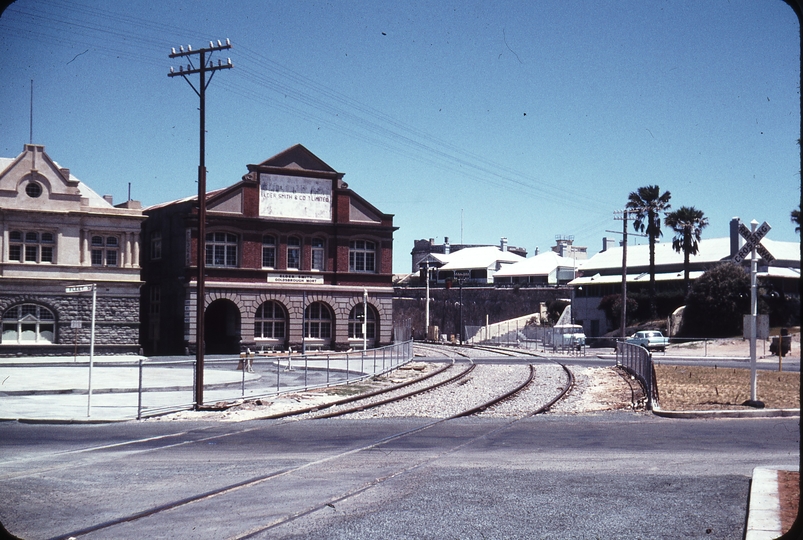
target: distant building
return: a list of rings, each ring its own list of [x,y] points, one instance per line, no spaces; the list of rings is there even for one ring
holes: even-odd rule
[[[17,158],[0,158],[0,297],[0,312],[2,316],[2,336],[0,340],[0,355],[60,355],[73,354],[77,344],[81,354],[87,354],[90,341],[91,293],[67,294],[65,288],[72,285],[95,284],[97,297],[95,335],[95,351],[105,353],[130,353],[139,351],[140,226],[144,218],[138,201],[128,201],[114,207],[111,196],[101,197],[46,154],[43,146],[28,144]]]
[[[445,237],[443,244],[436,244],[434,239],[414,241],[414,247],[411,253],[412,259],[412,272],[416,273],[420,272],[422,265],[426,263],[428,255],[450,255],[464,249],[470,248],[487,247],[497,247],[486,244],[450,244],[449,237]],[[525,248],[508,246],[506,237],[500,240],[500,250],[516,254],[524,258],[528,255]],[[435,257],[428,260],[433,263],[446,260],[443,258]]]
[[[607,295],[622,294],[622,262],[623,248],[606,238],[603,243],[604,250],[590,258],[579,266],[578,277],[568,284],[574,288],[574,302],[573,315],[576,322],[583,325],[588,336],[599,336],[612,330],[602,310],[598,309],[601,299]],[[772,253],[776,260],[770,264],[759,260],[758,276],[767,278],[773,285],[774,290],[788,296],[799,297],[800,262],[800,247],[798,242],[785,242],[764,238],[761,243]],[[702,238],[699,253],[690,257],[690,277],[692,281],[698,278],[707,270],[719,264],[733,259],[743,242],[738,232],[739,218],[734,218],[730,225],[730,236],[722,238]],[[671,242],[662,242],[655,245],[656,272],[655,276],[657,292],[677,289],[684,281],[684,255],[675,251]],[[627,245],[627,285],[629,293],[649,288],[649,244]]]
[[[551,248],[553,252],[562,257],[571,258],[578,260],[585,260],[588,258],[587,247],[577,246],[574,245],[574,235],[558,235],[555,237],[556,245]]]
[[[393,215],[383,213],[353,191],[343,180],[343,176],[301,145],[296,145],[257,165],[247,165],[248,173],[236,184],[207,194],[207,221],[204,253],[206,266],[205,293],[205,341],[207,353],[237,353],[250,347],[251,351],[355,348],[363,346],[362,316],[367,315],[365,338],[370,348],[392,343],[393,308],[392,267]],[[149,207],[144,228],[143,277],[146,283],[142,290],[143,343],[150,354],[169,354],[195,350],[198,342],[195,318],[197,299],[197,196]],[[363,307],[367,290],[367,314]]]
[[[501,288],[514,287],[537,287],[561,285],[565,285],[573,280],[576,276],[577,260],[570,257],[562,257],[552,250],[534,256],[525,260],[506,265],[493,275],[494,285]]]

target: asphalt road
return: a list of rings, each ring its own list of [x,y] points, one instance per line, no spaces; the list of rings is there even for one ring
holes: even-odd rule
[[[754,467],[798,464],[799,418],[684,420],[658,418],[646,413],[611,412],[597,415],[548,415],[516,421],[471,418],[441,422],[417,418],[364,420],[260,421],[238,423],[152,422],[91,425],[0,424],[0,521],[13,533],[24,539],[69,537],[104,538],[584,538],[624,539],[681,538],[743,538],[751,471]]]

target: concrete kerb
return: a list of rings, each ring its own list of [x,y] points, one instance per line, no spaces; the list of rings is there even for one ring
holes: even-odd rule
[[[781,518],[781,510],[778,483],[778,470],[784,470],[799,471],[797,467],[756,467],[753,471],[750,494],[745,540],[768,540],[777,538],[783,534]]]

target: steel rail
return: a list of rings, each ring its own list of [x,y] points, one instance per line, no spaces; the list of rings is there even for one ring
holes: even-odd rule
[[[331,418],[362,411],[390,403],[397,402],[407,398],[422,394],[454,382],[468,375],[476,368],[476,364],[471,363],[467,369],[445,380],[432,385],[396,396],[392,396],[388,398],[374,402],[368,403],[340,411],[334,411],[319,415],[313,416],[312,419],[318,419]]]
[[[426,375],[392,386],[365,393],[359,394],[334,401],[294,410],[255,418],[255,420],[262,420],[279,419],[302,414],[313,413],[323,409],[329,408],[373,397],[390,392],[392,392],[429,379],[453,367],[453,363],[445,366]]]
[[[380,447],[394,441],[466,415],[460,413],[447,418],[437,419],[414,428],[393,434],[368,444],[294,467],[279,470],[171,502],[149,508],[124,516],[57,536],[55,540],[67,540],[128,523],[167,511],[258,485],[271,480],[287,476],[302,470],[327,463],[333,460]],[[331,498],[320,504],[314,504],[303,510],[274,520],[264,525],[244,532],[234,537],[239,539],[250,538],[341,501],[345,500],[379,485],[387,480],[408,472],[439,459],[491,434],[502,430],[524,418],[546,411],[567,393],[574,383],[574,377],[570,370],[563,366],[569,377],[569,384],[548,404],[537,411],[512,420],[481,435],[472,438],[442,452],[435,456],[407,466],[348,491]],[[530,365],[531,375],[528,381],[516,390],[519,391],[532,381],[534,367]],[[461,376],[471,371],[477,365],[473,364]],[[222,434],[208,439],[227,436],[232,434]],[[508,398],[516,392],[506,392]],[[238,430],[237,433],[254,429]],[[496,401],[506,398],[500,396]],[[192,441],[188,444],[201,441]]]

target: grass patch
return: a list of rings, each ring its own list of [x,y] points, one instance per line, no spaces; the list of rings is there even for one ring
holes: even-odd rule
[[[750,399],[750,378],[751,374],[750,369],[706,367],[692,367],[661,365],[655,365],[660,407],[667,410],[695,410],[750,409],[741,404]],[[757,399],[764,402],[767,408],[800,408],[800,374],[795,372],[759,371],[757,373]]]

